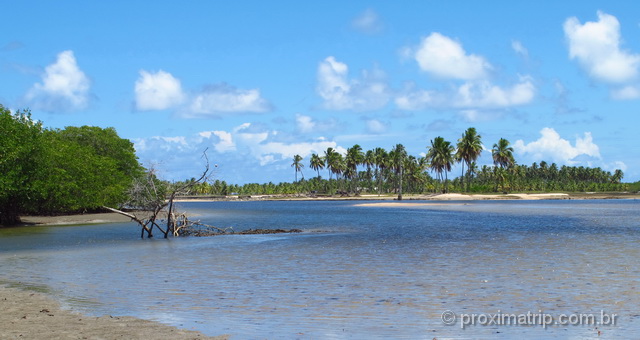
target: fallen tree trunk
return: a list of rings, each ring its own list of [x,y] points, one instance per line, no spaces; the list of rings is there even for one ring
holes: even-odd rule
[[[232,227],[221,228],[205,224],[198,221],[189,221],[186,214],[182,214],[177,217],[174,216],[172,219],[175,226],[171,235],[175,237],[182,236],[195,236],[197,237],[223,235],[244,235],[267,234],[292,233],[300,233],[303,231],[299,229],[251,229],[235,232]],[[141,239],[146,231],[149,238],[153,237],[152,230],[155,225],[167,238],[169,229],[163,229],[156,223],[156,219],[159,213],[150,213],[150,217],[146,218],[141,218],[131,213],[108,207],[103,208],[130,218],[142,227]]]
[[[208,236],[226,234],[267,234],[287,232],[301,232],[297,228],[288,231],[280,229],[273,230],[269,229],[259,229],[243,231],[238,233],[234,232],[232,228],[221,228],[204,224],[199,221],[190,221],[186,213],[176,214],[174,200],[179,195],[188,194],[195,185],[208,180],[208,176],[210,168],[205,148],[203,156],[206,162],[204,171],[198,179],[194,179],[169,192],[157,178],[152,166],[144,176],[135,180],[129,192],[129,201],[124,205],[143,213],[127,212],[109,207],[103,207],[108,210],[128,217],[141,226],[141,239],[146,234],[148,238],[153,237],[153,231],[154,227],[161,231],[166,239],[170,236]],[[160,225],[164,222],[164,228]]]

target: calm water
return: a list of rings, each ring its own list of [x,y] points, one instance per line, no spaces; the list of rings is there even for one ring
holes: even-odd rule
[[[182,208],[200,216],[201,221],[221,227],[233,226],[235,230],[254,228],[300,228],[305,233],[289,235],[246,235],[197,238],[139,240],[139,229],[133,224],[118,224],[64,227],[40,227],[0,230],[0,281],[19,282],[47,289],[70,308],[91,314],[133,315],[211,334],[231,334],[233,339],[278,338],[349,339],[376,338],[437,339],[549,338],[570,339],[596,338],[601,339],[640,338],[640,208],[639,201],[480,201],[421,204],[411,207],[360,207],[351,202],[221,202],[181,204]],[[616,325],[601,325],[535,326],[475,325],[461,329],[460,314],[524,314],[541,312],[555,317],[577,313],[600,315],[601,311],[618,314]],[[440,316],[448,309],[459,316],[453,326],[444,325]]]

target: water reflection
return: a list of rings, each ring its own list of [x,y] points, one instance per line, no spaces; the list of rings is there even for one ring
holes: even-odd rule
[[[7,280],[47,285],[72,307],[96,314],[124,314],[148,318],[213,334],[229,333],[239,338],[426,338],[579,338],[596,336],[595,326],[533,327],[499,326],[475,326],[463,330],[458,326],[445,326],[440,319],[445,309],[460,313],[525,313],[529,311],[551,313],[598,313],[603,310],[622,316],[615,327],[600,327],[603,339],[640,336],[640,324],[636,309],[640,305],[638,251],[640,215],[636,201],[546,201],[542,202],[469,202],[449,204],[427,204],[396,208],[358,207],[350,202],[226,202],[182,204],[182,208],[197,213],[203,221],[221,227],[233,226],[235,230],[254,228],[298,228],[309,232],[292,235],[250,235],[201,238],[139,240],[136,227],[130,224],[45,228],[29,235],[0,234],[0,270]]]

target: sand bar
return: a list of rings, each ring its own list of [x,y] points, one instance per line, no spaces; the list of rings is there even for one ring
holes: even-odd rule
[[[167,339],[176,339],[180,340],[193,339],[228,339],[228,336],[210,337],[194,331],[183,330],[155,322],[129,317],[119,317],[111,316],[91,317],[61,309],[57,302],[44,294],[36,292],[0,286],[0,308],[2,308],[2,316],[0,320],[0,339]]]
[[[462,201],[485,200],[547,200],[570,199],[640,199],[640,194],[634,193],[622,192],[618,193],[521,193],[499,194],[462,194],[458,193],[438,194],[408,194],[403,197],[406,201],[422,200],[433,201]],[[238,202],[267,200],[272,201],[366,201],[381,202],[377,205],[357,204],[364,206],[383,206],[398,198],[394,195],[386,195],[364,194],[359,196],[339,197],[316,197],[301,195],[267,195],[214,197],[208,196],[199,197],[195,196],[175,199],[175,202],[203,202],[226,201],[238,201]],[[131,222],[128,217],[115,213],[100,213],[96,214],[86,214],[55,216],[25,216],[21,217],[24,224],[51,225],[94,224],[100,223]]]

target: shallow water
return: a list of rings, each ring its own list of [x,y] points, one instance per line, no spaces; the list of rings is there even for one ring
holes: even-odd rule
[[[487,339],[592,338],[607,339],[640,338],[640,248],[640,213],[638,201],[618,200],[568,201],[491,201],[428,203],[409,207],[359,207],[353,202],[211,202],[183,203],[180,207],[197,215],[203,222],[237,230],[252,228],[300,228],[304,234],[241,235],[195,238],[139,240],[139,230],[133,223],[66,227],[44,227],[0,230],[0,280],[46,286],[69,307],[90,314],[133,315],[211,334],[231,334],[233,339],[270,338],[325,338]],[[599,315],[617,313],[616,325],[536,325],[469,325],[461,329],[462,314],[483,314],[487,319],[499,313],[520,314],[543,313],[555,318],[578,313]],[[457,314],[454,325],[443,325],[442,313],[449,310]]]

